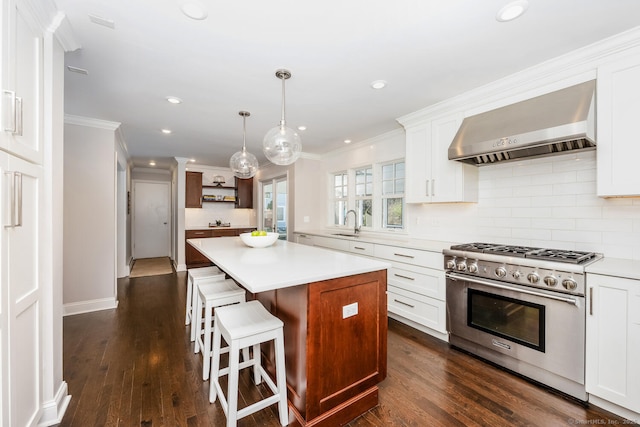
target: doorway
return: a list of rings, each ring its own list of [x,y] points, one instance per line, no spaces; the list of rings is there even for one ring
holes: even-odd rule
[[[279,232],[279,240],[287,240],[288,222],[287,187],[287,178],[284,176],[268,180],[262,181],[262,204],[262,221],[261,228],[266,231],[273,232]]]
[[[133,180],[133,257],[137,259],[144,258],[171,257],[171,188],[169,182],[146,181]]]

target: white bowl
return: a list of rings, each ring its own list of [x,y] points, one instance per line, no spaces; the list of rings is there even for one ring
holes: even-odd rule
[[[266,236],[252,236],[250,232],[248,233],[242,233],[239,235],[242,241],[248,246],[256,248],[262,248],[267,247],[273,245],[278,238],[280,233],[272,232],[268,232]]]

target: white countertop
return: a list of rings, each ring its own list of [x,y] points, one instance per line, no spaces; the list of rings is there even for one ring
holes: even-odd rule
[[[339,230],[334,230],[293,231],[297,234],[303,234],[324,237],[348,240],[352,240],[394,246],[398,246],[441,253],[443,249],[448,249],[453,245],[460,242],[452,242],[410,238],[407,236],[395,235],[385,236],[363,233],[358,234],[358,237],[353,237],[336,235],[336,233],[349,233],[353,230]]]
[[[636,260],[609,258],[604,257],[604,258],[587,266],[585,270],[587,273],[598,274],[617,277],[640,280],[640,261]]]
[[[252,293],[256,293],[330,279],[375,271],[390,268],[390,263],[320,248],[279,240],[275,242],[273,246],[265,248],[252,248],[247,246],[237,237],[221,237],[219,238],[190,239],[186,240],[227,274]]]

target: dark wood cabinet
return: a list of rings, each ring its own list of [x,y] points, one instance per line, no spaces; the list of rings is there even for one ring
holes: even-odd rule
[[[203,186],[202,184],[203,180],[201,172],[194,172],[186,171],[185,206],[187,208],[202,208],[202,190]]]
[[[202,208],[203,202],[212,203],[234,203],[235,208],[253,209],[253,178],[245,179],[241,179],[235,178],[235,184],[233,187],[229,186],[213,185],[203,185],[203,172],[186,172],[185,208]],[[203,197],[203,189],[219,189],[222,193],[227,192],[229,196],[234,195],[228,200],[214,200]]]
[[[242,208],[253,209],[253,178],[244,179],[240,179],[236,178],[236,208]]]
[[[196,238],[210,238],[230,236],[237,236],[242,233],[249,232],[256,230],[256,227],[240,228],[215,228],[200,230],[185,230],[185,261],[187,268],[191,268],[204,267],[212,265],[211,261],[186,241],[187,239]]]

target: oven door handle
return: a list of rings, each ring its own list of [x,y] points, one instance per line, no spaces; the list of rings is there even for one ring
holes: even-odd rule
[[[482,284],[490,287],[519,292],[531,295],[565,302],[573,305],[578,306],[578,301],[573,298],[567,298],[559,296],[545,294],[529,290],[528,289],[516,288],[510,286],[499,284],[490,280],[474,278],[470,278],[466,276],[451,272],[446,273],[446,278],[456,281],[459,280],[463,280],[472,283]]]

